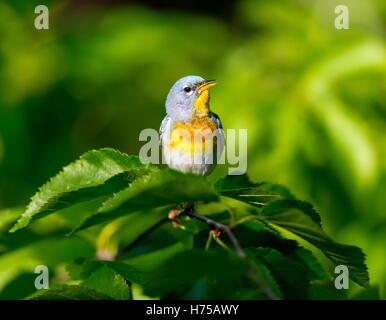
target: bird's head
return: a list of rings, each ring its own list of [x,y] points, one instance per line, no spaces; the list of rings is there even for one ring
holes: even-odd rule
[[[186,121],[190,119],[194,116],[203,117],[208,115],[209,111],[209,88],[217,84],[216,80],[206,80],[198,76],[187,76],[178,80],[173,86],[169,92],[166,102],[166,111],[171,118],[176,121]]]

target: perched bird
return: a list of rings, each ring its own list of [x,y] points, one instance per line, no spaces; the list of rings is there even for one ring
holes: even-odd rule
[[[218,83],[214,80],[205,80],[201,77],[197,76],[187,76],[180,79],[174,84],[169,93],[166,100],[166,110],[167,114],[161,123],[160,132],[160,141],[164,160],[169,167],[184,172],[188,172],[204,176],[209,175],[215,167],[223,151],[225,143],[225,138],[221,122],[218,116],[209,109],[209,89]]]

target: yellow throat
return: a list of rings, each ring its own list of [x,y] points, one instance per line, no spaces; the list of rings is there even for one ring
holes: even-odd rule
[[[206,90],[200,92],[199,90],[198,95],[194,103],[194,113],[193,117],[205,118],[209,116],[209,92],[206,88]]]

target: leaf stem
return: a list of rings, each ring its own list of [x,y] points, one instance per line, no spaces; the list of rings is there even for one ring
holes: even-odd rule
[[[206,242],[205,247],[205,251],[207,251],[211,248],[210,247],[212,240],[213,237],[211,232],[209,232],[207,241]]]

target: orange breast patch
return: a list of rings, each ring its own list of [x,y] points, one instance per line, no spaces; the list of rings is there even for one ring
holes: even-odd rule
[[[180,122],[176,123],[173,128],[170,137],[170,142],[169,146],[173,149],[178,149],[178,151],[195,153],[209,151],[214,150],[216,146],[216,142],[213,134],[217,127],[217,123],[206,118],[195,117],[192,121],[188,123]]]

